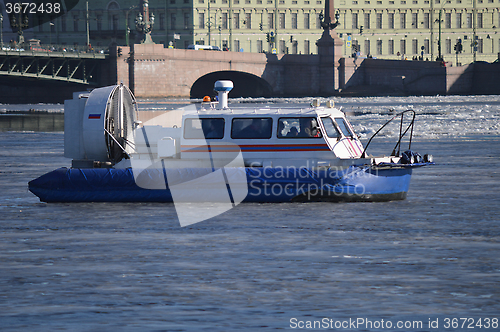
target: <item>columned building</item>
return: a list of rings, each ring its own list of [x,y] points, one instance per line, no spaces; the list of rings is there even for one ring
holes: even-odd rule
[[[370,56],[383,59],[413,59],[434,60],[440,55],[448,62],[456,63],[455,46],[460,42],[463,51],[458,54],[458,62],[464,64],[474,61],[494,61],[500,51],[500,0],[336,0],[334,5],[340,16],[340,25],[335,30],[343,42],[342,51],[344,57],[350,57],[358,51],[357,56]],[[154,14],[153,42],[163,44],[167,47],[186,48],[191,44],[215,45],[232,51],[255,52],[274,52],[278,54],[317,54],[316,42],[323,32],[319,18],[325,7],[324,0],[149,0],[150,12]],[[135,23],[136,16],[139,11],[140,0],[91,0],[87,13],[85,1],[81,1],[65,15],[25,31],[25,38],[41,39],[42,44],[57,44],[86,46],[88,14],[88,36],[92,46],[106,46],[112,43],[123,45],[136,42]],[[4,36],[8,22],[4,18]]]
[[[441,54],[445,61],[451,62],[455,65],[457,56],[456,51],[456,45],[461,44],[461,51],[458,55],[458,62],[463,64],[475,61],[492,61],[498,58],[500,50],[500,0],[340,0],[340,12],[342,25],[336,31],[341,34],[344,41],[351,39],[351,45],[357,45],[362,56],[369,56],[386,59],[409,59],[420,58],[434,60]],[[344,57],[350,56],[353,52],[352,48],[344,47]]]

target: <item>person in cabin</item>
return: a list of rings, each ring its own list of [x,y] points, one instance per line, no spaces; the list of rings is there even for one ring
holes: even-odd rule
[[[291,127],[287,135],[285,136],[288,137],[293,137],[291,138],[297,137],[299,136],[299,132],[297,128],[298,127],[292,126],[294,127]]]

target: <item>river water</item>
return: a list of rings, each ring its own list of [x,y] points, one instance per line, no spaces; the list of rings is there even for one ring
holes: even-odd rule
[[[344,107],[363,142],[396,111],[412,108],[417,111],[416,137],[411,149],[434,155],[436,165],[415,170],[407,200],[378,203],[337,203],[241,204],[224,214],[188,227],[180,228],[173,204],[43,204],[27,190],[27,182],[53,169],[71,164],[63,155],[63,132],[0,132],[0,331],[237,331],[298,330],[378,331],[498,331],[500,315],[500,149],[500,96],[430,97],[337,99],[337,104]],[[373,149],[389,153],[394,142],[395,128],[388,128]],[[292,105],[310,102],[306,99],[295,100],[267,100]],[[144,102],[144,109],[162,108],[162,101]]]

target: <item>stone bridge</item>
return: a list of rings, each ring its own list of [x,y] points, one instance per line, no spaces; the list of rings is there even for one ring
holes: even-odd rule
[[[110,56],[39,54],[30,53],[0,54],[0,103],[46,103],[61,102],[71,98],[73,92],[122,82],[130,87],[138,98],[192,97],[197,98],[213,94],[213,83],[221,79],[233,80],[235,87],[229,97],[299,97],[304,96],[361,95],[484,94],[500,94],[500,64],[482,64],[478,63],[460,67],[442,67],[439,62],[366,59],[339,58],[340,51],[335,48],[335,62],[333,55],[333,39],[321,46],[321,38],[318,43],[319,55],[281,55],[235,52],[170,49],[154,44],[134,45],[130,47],[116,46],[110,49]]]
[[[223,79],[228,79],[234,82],[235,87],[229,97],[245,97],[308,96],[331,95],[335,93],[333,81],[333,57],[323,57],[319,55],[281,55],[250,53],[172,49],[165,48],[161,45],[149,44],[142,44],[129,47],[118,47],[116,62],[117,82],[122,82],[130,87],[138,98],[173,97],[192,97],[197,98],[213,94],[213,85],[216,80]]]

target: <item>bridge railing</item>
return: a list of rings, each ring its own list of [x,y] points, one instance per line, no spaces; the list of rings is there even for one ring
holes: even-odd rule
[[[89,48],[85,45],[78,46],[72,45],[60,45],[56,44],[44,45],[31,46],[27,45],[24,47],[20,47],[19,45],[13,46],[7,45],[5,43],[1,50],[2,52],[11,53],[29,53],[27,54],[36,53],[47,53],[49,54],[54,52],[61,53],[86,54],[109,54],[109,48],[100,46],[95,47],[93,46]]]

